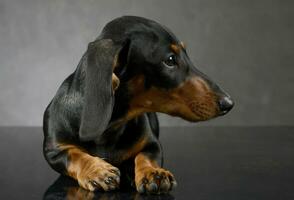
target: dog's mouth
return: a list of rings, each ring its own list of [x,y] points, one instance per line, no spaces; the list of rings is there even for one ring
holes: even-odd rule
[[[205,96],[194,97],[194,99],[192,100],[186,100],[190,97],[182,97],[181,100],[177,99],[177,101],[173,101],[173,106],[170,106],[172,109],[166,112],[164,112],[173,116],[177,116],[189,121],[194,122],[210,120],[219,116],[222,116],[228,113],[232,108],[234,104],[233,101],[231,101],[220,103],[221,101],[216,98],[215,96],[203,95]],[[221,104],[226,104],[224,105]]]
[[[204,103],[196,101],[193,101],[188,104],[188,106],[189,108],[198,119],[198,121],[202,121],[210,119],[214,117],[216,117],[217,110],[214,105],[207,102]]]
[[[224,96],[218,98],[212,97],[205,100],[200,101],[198,100],[190,101],[187,105],[189,108],[198,119],[198,121],[202,121],[211,119],[216,117],[225,115],[226,114],[233,108],[234,104],[233,100],[228,96]]]
[[[190,102],[184,105],[188,109],[176,109],[169,113],[168,114],[175,116],[177,116],[189,121],[194,122],[210,120],[219,116],[222,116],[228,113],[232,107],[233,106],[230,106],[226,109],[221,110],[221,109],[217,102],[211,101],[199,101],[195,100]]]

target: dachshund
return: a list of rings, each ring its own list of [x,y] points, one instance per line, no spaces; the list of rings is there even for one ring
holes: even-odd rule
[[[98,190],[109,191],[117,189],[129,183],[140,193],[155,194],[166,193],[175,188],[177,184],[173,174],[160,166],[159,162],[162,149],[159,140],[159,125],[156,111],[179,117],[192,122],[202,121],[226,114],[234,105],[232,98],[204,74],[193,65],[188,56],[185,45],[167,28],[152,20],[140,17],[130,16],[124,16],[115,19],[106,24],[101,33],[94,41],[90,42],[75,71],[66,78],[45,111],[43,122],[44,139],[43,146],[43,152],[46,160],[53,169],[76,180],[81,187],[91,191]]]

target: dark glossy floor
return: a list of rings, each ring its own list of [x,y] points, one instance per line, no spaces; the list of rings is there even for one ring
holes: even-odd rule
[[[42,133],[41,128],[4,127],[0,129],[0,199],[53,199],[93,199],[108,200],[131,199],[139,200],[144,199],[170,199],[185,200],[189,199],[204,200],[250,200],[273,199],[277,200],[294,199],[294,127],[209,127],[187,128],[168,128],[162,129],[161,139],[165,153],[165,167],[173,172],[178,182],[178,188],[169,195],[159,196],[145,196],[139,195],[135,192],[91,193],[80,189],[72,179],[61,177],[49,168],[42,155]]]

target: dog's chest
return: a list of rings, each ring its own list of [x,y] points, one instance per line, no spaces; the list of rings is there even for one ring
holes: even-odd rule
[[[150,143],[150,137],[147,135],[142,135],[138,138],[124,138],[123,140],[119,141],[119,145],[115,145],[111,147],[101,148],[99,148],[99,151],[96,151],[97,156],[103,158],[112,164],[114,164],[118,165],[127,160],[134,158],[139,153],[143,151],[146,146]]]

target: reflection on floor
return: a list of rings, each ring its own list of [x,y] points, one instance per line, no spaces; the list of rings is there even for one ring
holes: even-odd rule
[[[160,200],[172,200],[176,199],[170,194],[162,195],[141,195],[134,191],[130,191],[102,192],[96,191],[98,192],[93,192],[85,190],[78,186],[77,182],[70,178],[63,176],[59,176],[57,180],[50,186],[44,194],[43,200],[60,200],[58,199],[75,200],[128,200],[126,199],[133,200],[145,200],[149,199]]]

